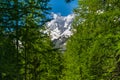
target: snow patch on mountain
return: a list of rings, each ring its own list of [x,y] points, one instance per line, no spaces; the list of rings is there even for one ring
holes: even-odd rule
[[[75,16],[74,14],[71,14],[67,16],[61,16],[60,14],[56,14],[52,13],[52,17],[53,19],[49,22],[45,25],[47,25],[45,33],[46,31],[50,36],[52,41],[54,42],[55,46],[55,47],[60,48],[58,47],[63,47],[63,46],[68,38],[72,35],[72,28],[71,24]]]

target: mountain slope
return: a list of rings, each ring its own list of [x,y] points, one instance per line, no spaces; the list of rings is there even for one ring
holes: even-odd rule
[[[47,28],[46,26],[47,30],[44,32],[46,32],[50,35],[51,39],[55,45],[56,48],[59,48],[64,47],[66,41],[72,34],[72,28],[71,24],[74,18],[74,14],[71,14],[67,16],[60,16],[62,15],[52,13],[52,15],[53,19],[49,22],[47,24]]]

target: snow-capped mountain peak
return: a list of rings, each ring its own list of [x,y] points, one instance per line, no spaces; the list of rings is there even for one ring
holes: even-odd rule
[[[47,25],[46,29],[47,28],[46,32],[50,34],[51,40],[56,44],[54,45],[59,46],[65,42],[68,38],[69,37],[72,35],[72,31],[71,30],[72,26],[71,28],[71,24],[73,20],[75,15],[73,14],[71,14],[67,16],[61,16],[60,14],[56,14],[52,13],[52,15],[53,19],[45,25]]]
[[[71,24],[74,18],[74,14],[71,14],[67,16],[61,16],[58,14],[52,14],[53,18],[53,20],[51,20],[51,21],[47,23],[47,30],[50,34],[52,40],[57,39],[60,37],[64,36],[62,35],[67,36],[67,35],[70,36],[72,34],[71,29]]]

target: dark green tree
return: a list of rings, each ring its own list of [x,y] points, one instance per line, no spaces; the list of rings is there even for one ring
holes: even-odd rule
[[[1,34],[0,37],[1,41],[0,42],[0,66],[1,64],[0,68],[1,78],[0,79],[2,80],[13,79],[11,78],[16,76],[15,73],[17,72],[15,68],[16,68],[16,62],[17,64],[16,59],[16,54],[15,56],[16,51],[15,44],[14,43],[8,35]],[[9,51],[9,55],[8,53]]]
[[[15,34],[16,33],[12,32],[11,31],[13,27],[13,26],[8,25],[11,23],[8,21],[8,17],[9,13],[8,15],[8,10],[10,10],[9,8],[7,11],[7,7],[10,5],[6,3],[8,3],[8,2],[4,0],[1,0],[0,3],[1,7],[0,5],[0,66],[1,64],[0,68],[1,80],[13,79],[11,78],[17,76],[13,73],[16,73],[16,69],[14,68],[18,68],[16,66],[17,61],[16,63],[16,59],[17,60],[16,56],[16,52],[17,52],[14,38]],[[11,25],[13,24],[12,22]]]
[[[4,80],[29,80],[58,80],[58,79],[60,76],[61,70],[60,72],[61,67],[60,62],[61,64],[61,55],[58,49],[54,49],[49,37],[45,34],[41,32],[40,32],[43,27],[43,26],[48,20],[46,16],[48,13],[49,8],[48,5],[49,0],[1,0],[0,3],[1,7],[0,5],[0,40],[1,38],[0,45],[0,65],[4,65],[2,66],[0,66],[0,78],[2,78]]]
[[[42,32],[40,32],[40,30],[42,31],[43,29],[36,27],[36,23],[35,25],[31,19],[30,20],[31,16],[29,16],[27,20],[28,23],[26,27],[22,28],[21,28],[20,32],[21,30],[21,36],[22,34],[20,41],[22,41],[22,43],[24,47],[23,50],[21,47],[21,52],[24,57],[21,61],[21,65],[22,63],[24,68],[21,69],[21,75],[26,74],[25,76],[26,80],[40,80],[38,79],[44,80],[48,80],[46,79],[53,80],[58,80],[60,76],[61,72],[61,56],[60,51],[59,53],[58,49],[54,49],[53,46],[53,45],[48,35],[46,35]]]

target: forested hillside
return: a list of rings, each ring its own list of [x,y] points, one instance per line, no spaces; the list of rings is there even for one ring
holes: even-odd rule
[[[50,14],[49,10],[52,8],[48,4],[50,0],[0,0],[0,80],[120,80],[120,0],[78,0],[79,5],[74,11],[75,17],[73,21],[71,30],[73,34],[66,42],[66,49],[63,53],[60,48],[56,48],[51,39],[49,34],[44,33],[44,29],[46,32],[46,23],[52,19],[47,18]],[[74,0],[64,0],[68,3]]]

